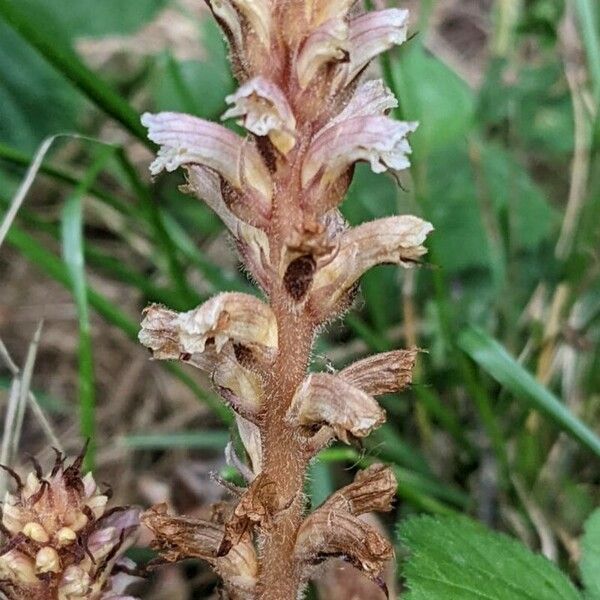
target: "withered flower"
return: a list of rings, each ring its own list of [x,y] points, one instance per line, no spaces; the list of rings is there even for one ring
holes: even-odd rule
[[[258,570],[257,556],[249,535],[243,535],[234,543],[225,548],[225,526],[221,523],[168,515],[166,505],[158,505],[145,512],[142,517],[142,522],[156,535],[152,546],[160,551],[162,558],[169,563],[189,558],[198,558],[209,563],[223,579],[231,597],[241,600],[252,598]]]
[[[374,464],[364,471],[358,473],[353,483],[336,492],[320,507],[307,517],[299,529],[295,547],[295,555],[304,566],[304,577],[308,577],[312,574],[314,566],[329,558],[342,557],[373,579],[379,578],[387,563],[393,556],[393,549],[390,543],[374,528],[365,521],[356,517],[368,512],[391,510],[391,505],[396,489],[396,480],[390,469],[379,464]]]
[[[135,600],[125,594],[125,590],[131,582],[135,565],[122,555],[133,542],[139,522],[139,509],[127,507],[107,509],[108,495],[99,489],[91,473],[81,475],[82,454],[69,465],[63,455],[58,454],[51,472],[44,476],[37,462],[35,472],[29,473],[24,483],[14,471],[9,470],[15,481],[16,489],[14,493],[7,492],[2,507],[1,528],[4,545],[0,548],[0,592],[9,600]]]
[[[377,581],[392,552],[389,542],[359,516],[367,511],[388,510],[397,485],[390,471],[382,466],[372,466],[306,518],[303,486],[308,463],[320,449],[335,438],[347,443],[366,436],[385,421],[385,412],[374,397],[408,387],[417,350],[389,352],[360,361],[336,373],[307,373],[310,355],[316,332],[350,307],[362,275],[375,264],[392,263],[408,269],[420,262],[432,225],[416,216],[402,214],[349,228],[339,209],[358,162],[367,162],[375,173],[407,169],[411,152],[409,138],[418,123],[397,121],[388,116],[398,101],[381,80],[359,80],[372,58],[407,39],[408,12],[397,8],[363,13],[355,0],[206,0],[228,41],[233,69],[241,87],[226,99],[229,106],[222,119],[234,118],[248,132],[245,138],[220,125],[177,113],[145,114],[142,120],[159,149],[151,170],[154,175],[182,167],[187,183],[182,189],[204,201],[221,218],[235,242],[243,266],[264,293],[264,300],[238,293],[221,294],[192,311],[181,314],[153,304],[145,312],[139,339],[157,359],[183,361],[209,373],[217,392],[234,412],[246,457],[238,457],[231,444],[226,451],[227,462],[237,467],[249,486],[237,492],[225,523],[205,523],[165,515],[163,508],[147,514],[146,521],[157,536],[157,546],[169,561],[191,556],[207,560],[222,577],[228,596],[261,600],[295,600],[317,564],[330,557],[342,557]]]

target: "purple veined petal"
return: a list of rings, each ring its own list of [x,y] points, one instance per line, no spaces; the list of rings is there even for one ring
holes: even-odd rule
[[[381,79],[377,79],[364,82],[357,89],[351,99],[341,113],[334,118],[326,127],[357,117],[378,116],[384,116],[390,110],[398,106],[398,101],[394,95]]]
[[[407,10],[391,8],[384,10],[369,12],[354,19],[350,22],[350,68],[348,76],[348,81],[352,80],[371,60],[379,54],[386,51],[395,45],[399,45],[406,41],[408,28],[408,20],[409,14]]]
[[[259,76],[252,79],[240,87],[235,94],[226,97],[226,103],[233,105],[223,114],[222,119],[237,117],[243,117],[238,123],[257,136],[269,136],[274,145],[284,154],[290,151],[295,144],[295,131],[296,121],[293,113],[282,90],[274,83],[263,77]]]
[[[327,184],[339,177],[347,168],[358,161],[368,161],[374,173],[382,173],[388,169],[401,170],[410,167],[408,156],[411,152],[407,137],[409,133],[415,131],[418,125],[414,122],[399,122],[384,116],[368,116],[348,119],[325,129],[316,137],[308,151],[302,170],[302,184],[305,188],[322,171],[322,183]]]
[[[325,22],[308,37],[302,46],[296,61],[296,72],[301,88],[306,88],[322,66],[333,61],[340,61],[348,56],[348,25],[342,18],[334,18]]]
[[[258,208],[262,214],[269,214],[271,204],[272,184],[270,175],[257,150],[246,141],[224,127],[183,113],[163,112],[156,114],[145,113],[142,117],[142,124],[148,128],[148,138],[160,146],[157,157],[150,167],[151,174],[156,175],[164,170],[171,172],[184,165],[196,164],[209,167],[218,173],[237,189],[243,189],[247,182],[256,192],[256,200],[259,204]]]
[[[104,519],[100,522],[101,527],[89,536],[88,543],[88,548],[91,554],[96,558],[102,557],[109,553],[123,539],[123,552],[127,548],[139,525],[141,510],[137,508],[128,508],[130,509],[116,511]]]
[[[306,0],[305,5],[306,20],[314,26],[318,26],[331,19],[344,19],[352,5],[356,3],[356,0]]]

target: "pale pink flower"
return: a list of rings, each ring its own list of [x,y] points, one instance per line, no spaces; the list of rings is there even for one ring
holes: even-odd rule
[[[408,29],[409,12],[405,10],[392,8],[383,10],[366,13],[350,21],[350,66],[348,76],[348,82],[355,78],[373,58],[389,49],[395,45],[399,45],[406,41]]]
[[[237,122],[254,134],[260,136],[268,136],[281,153],[286,154],[295,146],[295,130],[296,120],[284,94],[277,85],[263,77],[259,76],[250,80],[239,88],[236,93],[226,97],[226,102],[233,106],[222,115],[223,120],[236,117],[244,117]]]

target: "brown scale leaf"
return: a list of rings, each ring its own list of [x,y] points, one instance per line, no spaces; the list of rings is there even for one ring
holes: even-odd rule
[[[226,539],[234,543],[241,538],[255,525],[265,529],[269,529],[273,515],[281,508],[278,504],[277,483],[261,472],[252,482],[240,500],[233,512],[232,517],[226,525]]]
[[[412,381],[412,374],[418,352],[418,348],[412,348],[408,350],[398,350],[374,355],[359,361],[340,371],[338,375],[345,380],[368,394],[374,396],[401,391],[410,385]]]
[[[344,511],[333,509],[323,506],[308,517],[300,528],[297,537],[295,553],[297,560],[305,564],[305,576],[309,577],[313,566],[329,558],[342,557],[374,580],[380,577],[385,568],[386,564],[393,556],[393,549],[390,543],[371,526],[362,520]]]
[[[376,463],[357,473],[354,482],[337,491],[323,504],[323,508],[344,510],[356,516],[371,512],[386,512],[392,509],[392,504],[397,488],[397,482],[392,470],[383,464]]]
[[[234,545],[226,541],[225,526],[219,523],[169,515],[165,503],[153,507],[144,513],[141,520],[156,535],[152,546],[159,551],[162,558],[168,562],[175,562],[189,558],[198,558],[210,563],[223,580],[226,588],[241,598],[251,591],[254,586],[258,570],[258,563],[255,549],[249,536],[241,536]]]

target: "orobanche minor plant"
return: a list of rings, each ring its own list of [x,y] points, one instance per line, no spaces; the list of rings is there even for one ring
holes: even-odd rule
[[[364,359],[337,373],[307,373],[315,333],[351,306],[361,274],[378,263],[411,266],[426,252],[422,244],[433,226],[414,216],[395,216],[348,228],[338,209],[351,182],[356,161],[368,161],[375,173],[409,167],[407,136],[418,124],[394,121],[385,114],[398,103],[381,80],[365,80],[363,74],[374,57],[406,39],[408,14],[406,10],[388,9],[360,14],[353,0],[208,0],[208,5],[227,37],[233,69],[241,87],[225,100],[231,105],[223,119],[236,118],[249,134],[244,138],[223,126],[188,115],[168,112],[144,115],[142,121],[160,150],[150,169],[153,175],[183,167],[187,180],[186,191],[207,202],[232,233],[243,264],[263,292],[265,300],[240,293],[221,293],[192,311],[181,314],[155,304],[146,309],[139,340],[159,359],[178,359],[209,372],[222,399],[235,411],[239,433],[247,454],[247,464],[229,447],[228,456],[247,480],[247,488],[231,490],[238,496],[229,508],[219,510],[211,523],[169,516],[161,505],[145,513],[144,520],[157,536],[155,544],[167,561],[197,556],[212,564],[231,599],[295,600],[319,564],[330,557],[343,557],[380,584],[382,570],[393,554],[391,543],[358,516],[367,512],[389,510],[397,485],[390,468],[374,464],[308,515],[303,486],[309,461],[335,438],[345,442],[364,437],[385,421],[385,413],[373,397],[402,389],[409,384],[417,350],[394,351]]]

